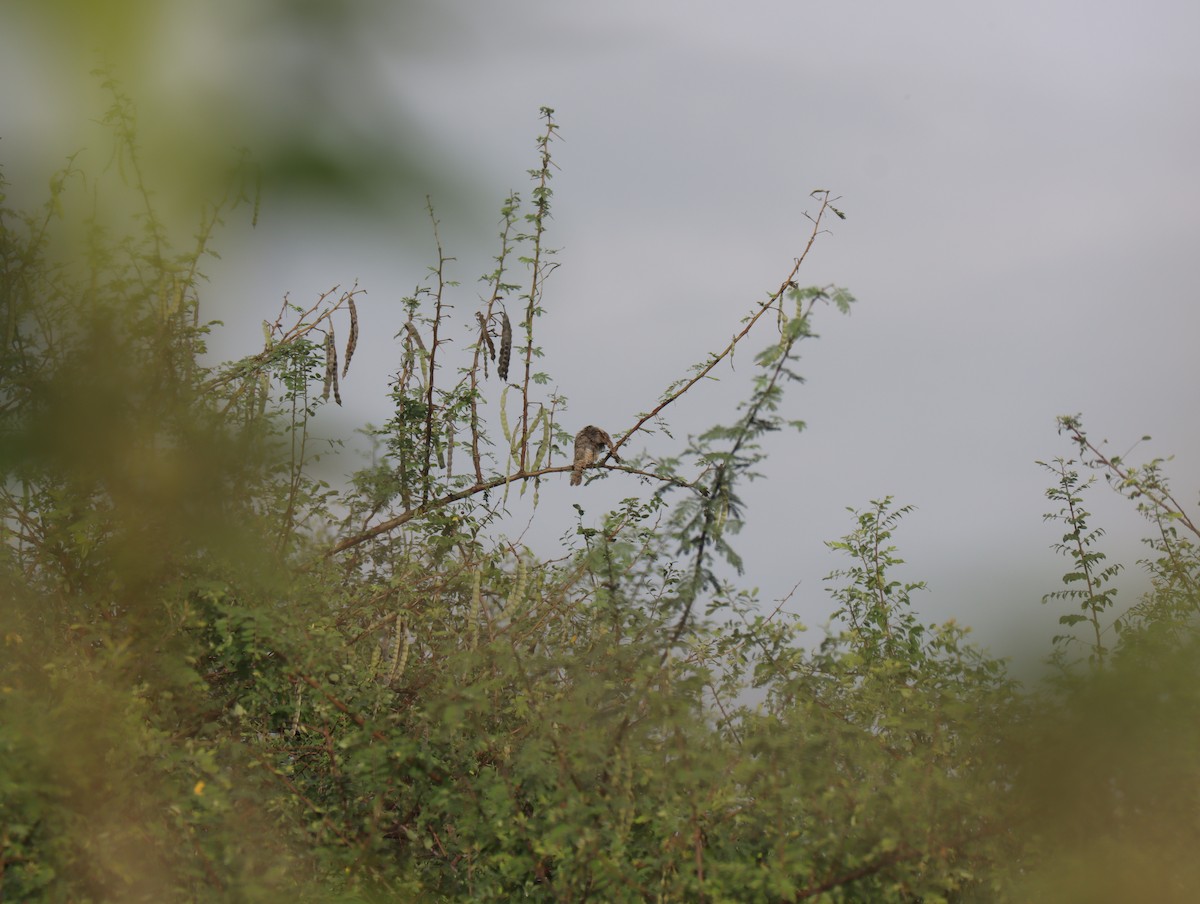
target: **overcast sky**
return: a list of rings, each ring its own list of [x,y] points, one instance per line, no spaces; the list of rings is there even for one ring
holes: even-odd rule
[[[773,439],[766,478],[747,490],[750,525],[737,542],[747,561],[747,581],[770,601],[802,582],[789,607],[819,627],[832,609],[822,577],[841,563],[822,545],[853,527],[845,509],[887,495],[918,507],[895,537],[914,577],[930,582],[918,605],[930,619],[958,618],[998,653],[1015,653],[1021,631],[1046,647],[1059,611],[1038,605],[1067,567],[1048,547],[1061,532],[1042,522],[1050,476],[1033,463],[1075,451],[1055,430],[1055,415],[1082,411],[1087,428],[1122,454],[1144,433],[1155,437],[1130,457],[1180,456],[1169,468],[1180,498],[1194,504],[1200,484],[1200,421],[1197,417],[1200,256],[1200,6],[1192,2],[820,3],[620,2],[599,4],[444,2],[402,15],[360,6],[368,25],[331,45],[317,29],[265,29],[225,8],[237,27],[192,12],[172,18],[149,65],[180,96],[224,97],[264,116],[292,116],[329,144],[375,135],[408,166],[379,211],[266,197],[257,229],[231,223],[207,292],[249,346],[285,291],[298,301],[356,279],[365,288],[363,357],[344,385],[346,409],[327,421],[331,433],[387,418],[386,387],[401,299],[419,282],[434,250],[420,210],[432,192],[460,289],[458,319],[472,316],[505,192],[528,191],[540,105],[552,106],[561,129],[550,240],[562,265],[547,284],[541,340],[555,384],[569,397],[568,430],[595,422],[615,434],[627,428],[688,365],[725,345],[744,313],[786,277],[808,234],[811,189],[831,189],[848,218],[819,239],[798,281],[845,286],[860,299],[849,319],[823,310],[799,368],[809,382],[790,390],[785,414],[808,421],[807,432]],[[639,486],[619,476],[573,491],[563,478],[544,488],[530,543],[548,554],[582,501],[592,518]],[[770,340],[765,330],[721,377],[672,414],[677,438],[729,419],[750,385],[752,353]],[[1088,504],[1110,532],[1108,551],[1135,568],[1141,525],[1132,509],[1098,486]],[[4,145],[13,150],[12,124],[52,129],[49,113],[18,93],[6,77]],[[529,515],[514,507],[515,531]]]

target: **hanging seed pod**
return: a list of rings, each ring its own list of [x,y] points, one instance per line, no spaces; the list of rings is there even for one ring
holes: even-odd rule
[[[496,360],[496,349],[489,330],[488,329],[486,320],[481,312],[476,312],[476,317],[481,329],[481,341],[485,344],[492,362]]]
[[[515,569],[515,575],[505,607],[505,611],[510,617],[516,614],[524,603],[527,579],[528,575],[527,562],[518,554]]]
[[[507,381],[512,347],[512,326],[507,312],[502,312],[502,326],[500,350],[499,349],[498,372],[501,379]]]
[[[332,363],[334,354],[333,339],[332,332],[326,335],[324,346],[324,352],[326,363],[322,396],[323,400],[327,401],[331,391],[333,380],[336,375],[336,365]]]
[[[359,325],[356,307],[352,295],[347,300],[350,319],[350,331],[345,353],[345,361],[342,370],[342,378],[346,376],[351,360],[357,345],[359,330]]]
[[[413,322],[410,320],[405,322],[405,328],[415,345],[420,349],[422,353],[426,352],[425,346]]]
[[[326,336],[325,347],[326,367],[322,399],[327,401],[332,388],[335,402],[341,407],[342,403],[337,372],[337,354],[334,334],[332,328]]]
[[[536,471],[540,469],[547,456],[552,449],[553,429],[552,419],[549,415],[542,418],[543,430],[543,434],[542,439],[537,449],[532,466],[532,470]],[[533,426],[536,426],[537,420],[530,429],[531,434],[533,431]],[[546,414],[544,408],[538,415]]]
[[[392,641],[392,655],[389,670],[384,682],[390,685],[403,673],[409,653],[410,642],[403,613],[398,612],[395,617]]]

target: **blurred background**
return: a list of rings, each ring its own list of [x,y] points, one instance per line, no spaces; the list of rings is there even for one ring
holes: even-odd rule
[[[78,149],[83,166],[106,166],[104,67],[137,105],[146,178],[185,239],[244,149],[262,177],[257,225],[246,207],[226,221],[206,270],[201,313],[226,322],[210,349],[224,359],[256,351],[285,294],[304,304],[336,285],[365,287],[360,355],[343,388],[344,408],[322,410],[321,427],[359,451],[335,464],[335,479],[367,460],[357,428],[386,418],[402,299],[423,283],[436,254],[424,206],[428,194],[438,212],[464,346],[508,190],[529,194],[540,105],[553,107],[560,130],[550,244],[561,250],[539,329],[552,384],[571,401],[564,428],[595,423],[618,435],[690,364],[725,346],[744,314],[786,277],[809,232],[810,190],[830,189],[849,218],[820,237],[798,281],[847,286],[860,300],[849,320],[823,311],[785,412],[809,423],[805,434],[776,436],[763,478],[748,491],[749,526],[738,541],[750,584],[773,601],[801,582],[788,607],[819,627],[831,609],[821,578],[841,563],[823,545],[853,527],[845,509],[889,494],[918,507],[895,540],[930,592],[916,601],[928,618],[974,624],[977,639],[1000,654],[1041,656],[1060,611],[1038,604],[1068,565],[1049,550],[1062,528],[1041,522],[1052,477],[1034,463],[1075,452],[1055,431],[1055,415],[1082,412],[1085,426],[1133,461],[1178,453],[1168,470],[1180,498],[1192,502],[1200,485],[1200,422],[1195,416],[1200,167],[1200,121],[1188,114],[1200,89],[1200,7],[1180,2],[1014,2],[987,9],[939,0],[896,6],[880,4],[613,2],[596,7],[538,3],[113,0],[16,0],[0,16],[0,148],[10,208],[42,203],[49,177]],[[646,439],[653,454],[677,451],[685,435],[731,419],[753,373],[749,353],[668,414],[675,436]],[[591,520],[639,487],[618,476],[572,493],[564,480],[547,482],[526,543],[549,555],[583,503]],[[1125,560],[1124,606],[1138,594],[1141,524],[1132,507],[1101,487],[1088,499],[1111,559]],[[512,505],[512,535],[526,531],[527,499]]]

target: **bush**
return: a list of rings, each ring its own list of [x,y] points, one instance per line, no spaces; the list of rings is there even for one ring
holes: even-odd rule
[[[1133,469],[1090,443],[1077,417],[1062,420],[1086,461],[1135,498],[1156,527],[1151,592],[1107,624],[1116,605],[1071,461],[1053,465],[1071,569],[1064,598],[1081,606],[1065,617],[1055,681],[1027,692],[955,626],[923,624],[910,599],[923,585],[897,582],[892,534],[909,509],[874,500],[837,543],[850,564],[828,578],[835,606],[829,636],[812,646],[782,602],[770,613],[732,577],[741,565],[731,541],[745,516],[738,492],[761,460],[760,437],[787,426],[778,405],[820,305],[847,311],[853,299],[839,287],[801,288],[795,279],[816,237],[840,211],[828,192],[816,192],[811,238],[776,290],[752,305],[729,346],[704,358],[579,472],[585,480],[633,480],[644,489],[590,527],[584,515],[560,558],[541,560],[502,533],[506,500],[577,471],[562,398],[548,391],[535,334],[555,256],[546,241],[555,121],[545,108],[529,203],[514,193],[501,206],[500,247],[461,359],[451,368],[450,280],[440,242],[429,285],[408,298],[390,421],[372,432],[382,455],[338,491],[314,476],[313,420],[339,396],[360,332],[357,288],[284,308],[256,355],[215,367],[207,361],[201,266],[220,219],[252,200],[236,176],[227,198],[206,212],[191,250],[175,252],[140,173],[129,103],[117,93],[111,121],[128,178],[84,182],[74,161],[54,180],[43,212],[2,211],[2,354],[4,657],[0,666],[0,895],[15,901],[389,900],[942,901],[1055,898],[1182,900],[1193,885],[1198,707],[1195,689],[1196,528],[1170,494],[1159,463]],[[767,335],[749,396],[730,421],[689,440],[671,459],[635,452],[636,440],[751,336]],[[132,195],[138,230],[121,236],[79,208],[99,187]]]

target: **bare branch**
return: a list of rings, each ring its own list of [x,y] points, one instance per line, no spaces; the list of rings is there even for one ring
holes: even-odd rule
[[[817,214],[810,218],[813,222],[813,227],[804,249],[778,290],[771,295],[766,302],[762,302],[741,331],[736,334],[725,349],[711,358],[709,362],[689,380],[665,398],[652,410],[644,415],[618,440],[611,451],[615,453],[638,431],[675,401],[686,393],[697,383],[704,378],[722,361],[731,355],[736,347],[748,334],[767,311],[775,309],[786,291],[794,286],[794,280],[821,230],[821,222],[830,206],[829,191],[823,193],[822,204]]]

